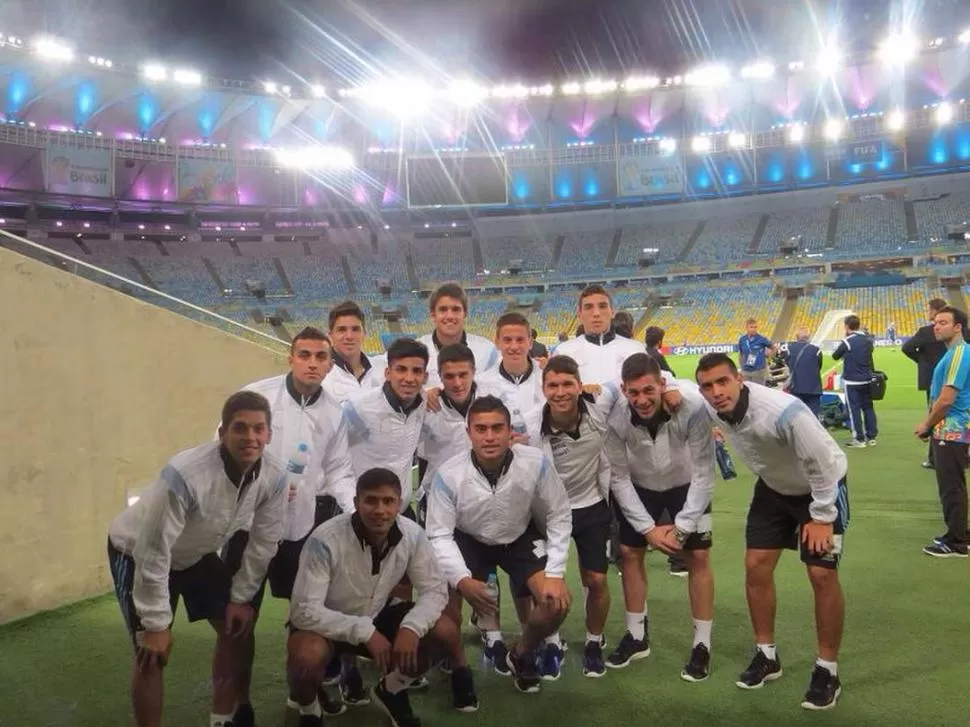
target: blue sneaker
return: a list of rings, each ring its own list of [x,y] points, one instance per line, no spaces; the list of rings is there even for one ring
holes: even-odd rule
[[[559,679],[561,675],[563,656],[563,650],[560,645],[552,644],[545,644],[539,651],[537,663],[539,674],[542,680],[549,681],[555,681]]]

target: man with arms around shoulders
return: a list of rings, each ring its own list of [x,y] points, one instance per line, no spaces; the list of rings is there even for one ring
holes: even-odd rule
[[[365,333],[365,316],[359,305],[353,301],[348,300],[341,303],[331,310],[328,318],[329,334],[333,347],[333,368],[322,385],[340,404],[352,396],[372,388],[380,388],[384,383],[385,356],[368,357],[362,350]]]

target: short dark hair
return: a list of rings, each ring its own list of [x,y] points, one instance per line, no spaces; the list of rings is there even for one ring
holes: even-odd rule
[[[253,411],[265,413],[268,428],[272,426],[272,410],[269,402],[263,395],[252,391],[244,390],[232,394],[224,403],[221,414],[221,429],[228,429],[237,414],[244,411]]]
[[[757,325],[758,322],[756,318],[750,317],[745,321],[745,326],[753,324]]]
[[[468,296],[462,286],[457,283],[449,282],[438,287],[432,294],[429,299],[429,310],[433,312],[441,298],[448,297],[456,299],[460,301],[465,312],[467,315],[469,308]]]
[[[621,380],[625,383],[638,379],[644,376],[651,375],[655,377],[659,380],[663,379],[662,372],[659,363],[652,357],[645,353],[636,353],[626,358],[623,363],[621,369]]]
[[[937,312],[941,311],[948,306],[947,302],[942,299],[937,297],[930,300],[928,304],[929,308]]]
[[[657,326],[649,326],[645,332],[645,346],[652,348],[659,348],[663,341],[665,334],[665,330]]]
[[[383,486],[389,486],[396,491],[399,497],[403,491],[399,477],[392,471],[385,468],[378,467],[367,470],[361,474],[356,483],[356,495],[359,497],[366,492],[371,491]]]
[[[358,304],[350,299],[337,305],[329,312],[328,319],[329,329],[332,330],[336,324],[337,319],[341,317],[350,316],[356,317],[364,328],[365,324],[365,316],[362,310]]]
[[[632,338],[635,325],[633,317],[628,311],[619,311],[614,316],[612,323],[616,334],[625,338]]]
[[[487,395],[475,399],[468,411],[467,420],[470,425],[473,415],[483,413],[499,412],[503,414],[507,424],[511,427],[511,413],[502,400],[495,396]]]
[[[738,370],[735,361],[728,355],[724,353],[709,353],[702,356],[697,365],[695,372],[695,378],[698,373],[708,371],[723,365],[727,365],[732,374],[737,374]]]
[[[580,293],[578,305],[582,307],[582,301],[586,298],[595,295],[603,295],[607,297],[612,307],[612,298],[603,286],[598,284],[593,284],[584,288]]]
[[[534,339],[538,339],[539,335],[538,331],[534,328],[532,328],[531,331],[531,337]]]
[[[961,331],[966,332],[968,329],[968,318],[966,312],[953,306],[945,306],[937,311],[937,315],[944,313],[951,314],[955,324],[961,325]]]
[[[322,341],[331,346],[330,338],[322,331],[316,327],[308,326],[295,335],[292,340],[290,350],[291,354],[295,352],[297,342],[303,340],[307,340]]]
[[[577,362],[572,358],[566,355],[555,355],[548,360],[542,372],[542,381],[544,384],[549,373],[554,373],[574,376],[577,380],[581,382],[580,371]]]
[[[569,335],[565,332],[559,332],[557,337],[559,342],[561,343],[569,340]]]
[[[475,368],[476,363],[473,351],[467,345],[460,343],[445,345],[438,353],[437,362],[439,372],[446,363],[455,363],[468,362]]]
[[[529,321],[523,314],[515,311],[510,311],[500,316],[496,322],[496,335],[504,326],[520,326],[526,328],[530,335],[530,337],[534,337]]]
[[[844,323],[847,328],[851,331],[857,331],[861,327],[861,323],[860,319],[857,315],[851,314],[844,319]]]
[[[585,328],[583,324],[579,324],[576,329],[575,333],[576,337],[579,337],[585,335]]]
[[[420,342],[412,338],[401,337],[395,340],[388,346],[386,354],[388,365],[392,364],[394,361],[405,358],[421,358],[427,367],[430,360],[430,355],[427,346]]]

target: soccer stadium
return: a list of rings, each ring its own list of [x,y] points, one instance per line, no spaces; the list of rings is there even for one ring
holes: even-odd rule
[[[888,375],[887,398],[877,403],[880,446],[847,452],[853,513],[840,572],[847,603],[844,646],[838,662],[846,690],[830,716],[797,710],[816,651],[812,591],[795,553],[783,557],[777,571],[779,649],[787,677],[755,693],[734,686],[754,647],[745,599],[745,519],[755,478],[736,455],[737,479],[717,480],[714,497],[716,610],[711,678],[701,685],[676,678],[690,644],[686,580],[668,577],[665,556],[648,554],[651,658],[598,680],[582,678],[583,592],[573,551],[566,579],[576,598],[561,633],[567,644],[560,681],[543,683],[542,695],[521,695],[492,670],[466,617],[463,637],[482,707],[474,716],[452,710],[445,676],[432,668],[428,689],[410,692],[415,711],[428,725],[527,725],[559,714],[567,723],[772,725],[816,721],[841,725],[966,724],[967,584],[965,564],[927,558],[920,550],[941,529],[938,487],[914,428],[928,416],[915,365],[899,349],[927,320],[927,302],[938,297],[965,311],[970,282],[970,30],[949,37],[895,34],[879,49],[734,65],[704,64],[673,75],[581,76],[545,83],[391,77],[353,86],[218,79],[165,61],[123,60],[108,47],[89,51],[82,39],[0,37],[0,286],[6,326],[2,346],[5,469],[0,485],[0,727],[131,724],[130,653],[104,550],[109,524],[154,478],[173,454],[211,439],[221,403],[246,383],[285,372],[290,341],[306,325],[328,330],[328,311],[350,299],[366,313],[364,352],[380,356],[394,340],[433,332],[429,299],[441,283],[459,283],[469,298],[465,330],[493,341],[499,315],[521,312],[548,348],[578,335],[580,291],[603,285],[615,311],[631,313],[638,343],[651,326],[665,331],[663,352],[679,377],[691,380],[701,354],[735,351],[748,319],[783,350],[804,329],[824,352],[823,373],[842,369],[829,355],[844,335],[843,319],[855,313],[875,344],[875,367]],[[175,653],[165,675],[165,725],[203,724],[210,707],[212,630],[178,610],[174,625]],[[252,694],[260,725],[297,725],[298,714],[286,708],[286,601],[266,597],[258,620]],[[621,580],[611,567],[612,609],[605,633],[612,646],[624,635]],[[387,724],[374,705],[325,719],[327,724]],[[840,377],[826,375],[827,395],[840,397]],[[829,430],[841,447],[853,435],[842,425]],[[517,622],[510,598],[501,608],[508,625]],[[363,664],[365,682],[377,679],[373,665]]]

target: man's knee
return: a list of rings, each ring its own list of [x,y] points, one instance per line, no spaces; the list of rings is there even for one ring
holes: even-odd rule
[[[624,568],[629,567],[639,568],[643,563],[645,552],[645,548],[636,548],[621,544],[620,549],[620,556],[621,564]]]
[[[315,673],[328,663],[331,653],[331,649],[327,640],[315,633],[304,631],[295,631],[290,635],[287,646],[288,665],[291,672],[297,676],[310,673]]]
[[[581,579],[584,587],[588,589],[589,593],[594,596],[601,596],[609,593],[607,575],[604,573],[583,570],[581,574]]]
[[[706,571],[710,569],[710,551],[706,549],[701,550],[684,550],[683,554],[689,571],[693,572]]]
[[[745,557],[746,582],[750,585],[764,585],[772,582],[774,569],[779,557],[780,553],[775,551],[753,550],[747,550]]]
[[[838,573],[836,569],[813,565],[808,565],[807,568],[809,579],[813,587],[816,592],[827,592],[840,587]]]

